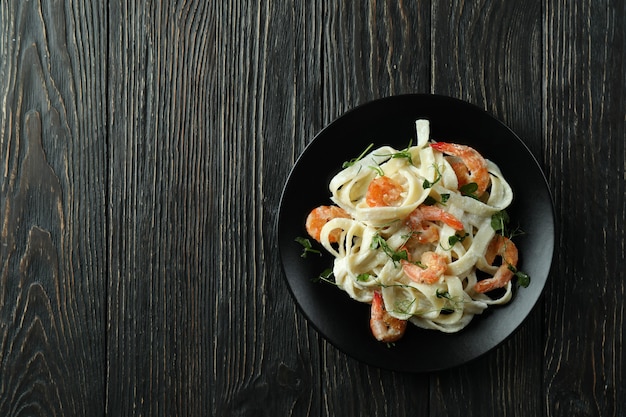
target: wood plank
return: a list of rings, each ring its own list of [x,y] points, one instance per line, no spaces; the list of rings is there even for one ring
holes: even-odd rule
[[[218,94],[216,151],[222,155],[221,167],[226,170],[225,180],[217,190],[228,224],[239,226],[234,237],[222,230],[224,272],[216,284],[215,344],[213,354],[216,359],[213,380],[217,415],[320,415],[323,406],[321,393],[319,339],[298,311],[285,283],[277,249],[275,224],[282,187],[296,158],[321,126],[321,2],[271,3],[254,5],[249,2],[224,2],[217,10]],[[237,298],[237,306],[228,297]],[[247,80],[244,84],[231,80]]]
[[[202,415],[211,409],[210,386],[213,338],[213,282],[223,273],[217,223],[223,213],[213,194],[218,193],[223,166],[218,163],[213,134],[215,127],[213,100],[215,76],[215,10],[205,1],[179,3],[110,2],[109,63],[108,91],[110,96],[108,122],[110,173],[108,184],[109,248],[108,268],[111,272],[108,291],[107,378],[106,412],[111,415],[148,415],[155,416]]]
[[[623,51],[626,45],[626,35],[623,29],[626,19],[626,3],[593,0],[573,3],[552,1],[546,3],[546,41],[549,48],[545,48],[546,76],[546,134],[548,142],[549,178],[553,185],[557,211],[561,224],[558,245],[560,249],[546,307],[547,328],[545,388],[548,414],[555,416],[586,415],[618,416],[626,414],[626,389],[623,384],[626,353],[624,346],[624,301],[626,293],[623,268],[625,263],[626,173],[626,135],[624,115],[626,111],[625,62]]]
[[[340,1],[330,1],[325,6],[323,62],[324,108],[324,120],[326,124],[346,111],[367,101],[391,95],[407,93],[428,93],[430,89],[431,52],[430,37],[430,11],[425,2],[380,2],[360,1],[356,2]]]
[[[433,4],[432,31],[433,73],[432,92],[461,98],[483,108],[508,125],[518,134],[541,161],[543,144],[542,127],[541,53],[542,49],[542,10],[540,1],[507,3],[492,1],[467,2],[450,0]],[[540,309],[535,310],[517,332],[499,348],[474,362],[460,368],[434,375],[431,402],[431,415],[459,416],[468,414],[485,416],[516,415],[542,415],[544,397],[541,389],[543,362],[543,318]]]
[[[64,416],[101,414],[105,389],[104,362],[104,306],[106,273],[105,204],[105,119],[102,104],[105,99],[103,80],[106,69],[95,52],[104,50],[103,37],[106,21],[104,9],[88,4],[70,4],[42,1],[3,1],[0,5],[0,137],[1,206],[2,226],[0,241],[0,415],[19,415]]]

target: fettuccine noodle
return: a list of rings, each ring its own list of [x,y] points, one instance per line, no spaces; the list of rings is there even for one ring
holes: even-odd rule
[[[481,313],[491,305],[508,303],[512,296],[511,280],[495,285],[502,288],[499,292],[477,291],[475,285],[483,278],[496,276],[500,267],[506,275],[505,267],[493,266],[487,255],[490,246],[498,236],[492,225],[492,216],[504,210],[511,204],[513,197],[511,188],[496,165],[484,159],[486,170],[482,179],[489,185],[481,195],[463,192],[464,186],[477,187],[463,175],[473,173],[466,155],[456,157],[430,141],[429,121],[419,119],[416,123],[417,144],[401,151],[388,146],[374,149],[334,176],[329,185],[332,200],[342,215],[332,214],[323,219],[313,212],[307,222],[308,232],[316,228],[312,221],[324,221],[317,224],[318,236],[314,236],[334,258],[333,268],[334,282],[353,299],[365,303],[373,303],[372,311],[376,308],[376,296],[381,296],[385,322],[374,322],[381,319],[372,312],[372,331],[376,333],[373,324],[384,324],[386,329],[394,326],[393,322],[409,322],[419,327],[451,333],[459,331],[468,325],[474,316]],[[514,245],[508,247],[498,253],[505,259]],[[515,248],[515,258],[507,268],[514,272],[517,255]],[[458,161],[466,163],[465,171],[458,171]]]

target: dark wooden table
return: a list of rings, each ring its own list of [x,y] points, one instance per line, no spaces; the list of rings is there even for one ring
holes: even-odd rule
[[[625,281],[625,225],[626,3],[620,0],[432,1],[182,1],[0,0],[0,171],[1,185],[0,340],[0,416],[307,416],[626,416]],[[275,225],[281,189],[298,155],[322,127],[352,107],[378,97],[412,92],[446,94],[480,106],[508,124],[532,150],[548,178],[559,220],[556,255],[543,298],[522,327],[500,347],[474,362],[451,370],[426,374],[391,373],[358,362],[334,348],[307,323],[289,293],[278,258]]]

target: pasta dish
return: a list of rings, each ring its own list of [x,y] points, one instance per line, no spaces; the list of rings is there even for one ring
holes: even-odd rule
[[[450,333],[457,332],[467,326],[476,314],[480,314],[491,305],[501,305],[510,302],[513,291],[513,278],[529,278],[517,270],[518,251],[506,229],[508,218],[505,209],[513,202],[512,190],[496,164],[484,158],[472,147],[452,143],[431,141],[429,121],[416,120],[416,144],[400,150],[387,146],[366,149],[359,157],[347,162],[328,184],[333,204],[315,207],[306,218],[306,231],[333,256],[332,281],[353,299],[371,305],[370,327],[374,336],[381,342],[395,342],[403,336],[408,321],[417,327]]]

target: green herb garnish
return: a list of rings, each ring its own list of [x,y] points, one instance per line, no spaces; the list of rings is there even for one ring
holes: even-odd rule
[[[448,242],[452,248],[457,242],[462,242],[468,235],[469,234],[465,233],[462,235],[455,233],[455,235],[449,237],[448,240]]]
[[[436,297],[446,299],[447,301],[440,311],[443,314],[450,314],[454,313],[458,306],[459,302],[452,297],[448,291],[440,291],[438,288],[436,291]]]
[[[510,221],[510,217],[506,211],[502,210],[492,215],[491,220],[491,226],[495,232],[512,240],[516,236],[524,234],[523,230],[518,227],[514,229],[509,230],[508,225]],[[529,285],[531,279],[529,275],[519,270],[515,267],[509,264],[508,266],[509,270],[513,272],[519,285],[525,288]]]
[[[370,274],[366,273],[362,273],[358,275],[357,275],[356,279],[358,280],[356,281],[364,282],[369,280],[370,276]]]
[[[529,286],[531,280],[529,275],[521,271],[520,271],[515,267],[509,264],[508,269],[514,273],[514,275],[517,279],[517,283],[521,286],[525,288]]]
[[[462,235],[458,233],[456,233],[453,235],[448,237],[448,242],[449,246],[448,248],[442,247],[444,246],[440,244],[441,248],[445,250],[451,250],[456,243],[461,242],[467,237],[470,235],[467,232]]]
[[[402,260],[408,260],[408,254],[406,250],[398,251],[393,250],[388,244],[384,238],[377,233],[373,237],[371,247],[373,249],[381,249],[394,263],[398,262]]]
[[[411,165],[413,164],[412,160],[412,156],[409,150],[411,148],[412,144],[412,139],[404,150],[395,153],[384,155],[376,155],[378,156],[389,157],[393,159],[402,158],[406,158]]]
[[[504,234],[505,228],[508,223],[509,223],[510,219],[508,213],[504,210],[497,212],[491,216],[491,226],[496,233]]]
[[[303,251],[301,255],[302,258],[306,258],[309,253],[319,254],[321,257],[321,252],[318,250],[313,248],[311,242],[306,238],[300,237],[296,237],[295,240],[297,242],[303,246]]]
[[[415,261],[417,262],[413,262],[413,264],[424,270],[428,269],[428,266],[420,261]]]
[[[437,199],[429,195],[426,198],[422,204],[429,206],[434,206],[432,205],[438,204],[445,205],[447,202],[450,196],[450,194],[446,193],[445,194],[441,194],[441,200],[437,202]]]
[[[328,268],[323,271],[316,277],[312,280],[312,281],[316,283],[321,281],[329,283],[333,285],[337,285],[332,269]]]
[[[448,291],[440,291],[440,290],[438,287],[436,290],[436,297],[438,298],[442,298],[451,299],[451,296]]]
[[[373,146],[375,144],[371,143],[370,143],[368,147],[357,157],[345,162],[342,164],[342,168],[347,168],[353,165],[357,162],[361,160],[370,150]]]
[[[423,182],[422,186],[424,189],[428,189],[433,187],[437,182],[441,180],[442,176],[438,166],[433,164],[436,174],[434,181],[432,182],[426,179]]]
[[[369,168],[375,171],[376,171],[377,174],[382,177],[383,176],[385,175],[383,170],[378,166],[369,166]]]
[[[525,233],[519,226],[514,229],[509,229],[508,226],[510,219],[508,214],[504,209],[492,215],[491,220],[491,226],[495,232],[500,234],[511,239],[517,236],[522,235]]]
[[[463,196],[465,196],[473,198],[477,200],[480,198],[475,194],[478,189],[478,185],[474,182],[471,182],[460,187],[459,190]]]
[[[394,306],[394,311],[403,314],[409,314],[412,305],[416,302],[415,298],[411,299],[407,299],[399,301],[396,301],[395,305]]]

